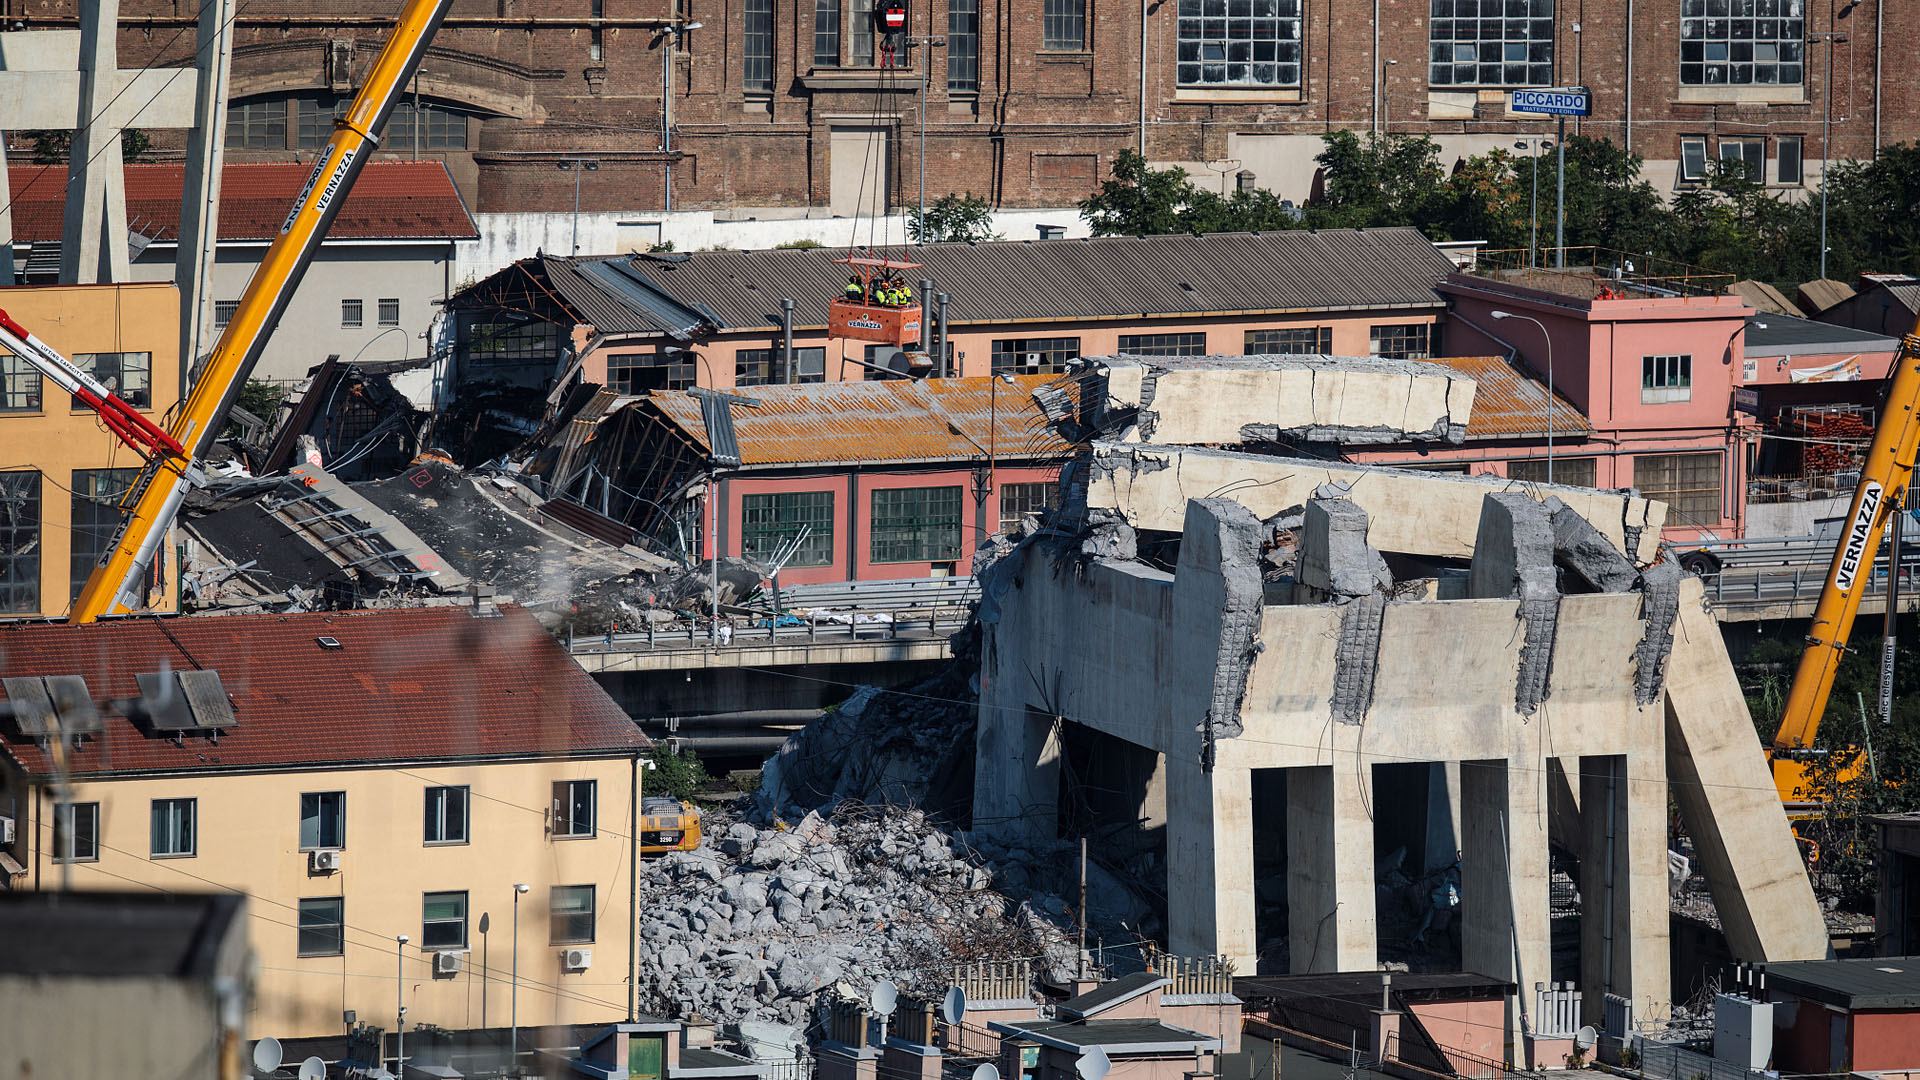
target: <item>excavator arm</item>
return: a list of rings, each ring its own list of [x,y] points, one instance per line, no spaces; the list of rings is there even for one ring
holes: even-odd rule
[[[1813,747],[1864,594],[1872,585],[1876,555],[1889,517],[1906,502],[1920,444],[1920,320],[1912,331],[1904,337],[1894,365],[1880,415],[1809,632],[1807,646],[1800,659],[1773,747],[1773,771],[1783,802],[1806,802],[1801,765],[1792,754]]]
[[[452,0],[407,0],[394,30],[314,167],[187,397],[165,432],[146,432],[153,424],[129,409],[134,419],[69,387],[82,401],[98,409],[108,426],[125,439],[124,423],[146,443],[147,463],[121,505],[126,514],[107,553],[100,559],[69,613],[68,622],[87,623],[118,611],[132,610],[142,602],[147,572],[196,473],[194,463],[215,443],[230,408],[262,352],[361,168],[378,144],[378,136],[450,6]]]

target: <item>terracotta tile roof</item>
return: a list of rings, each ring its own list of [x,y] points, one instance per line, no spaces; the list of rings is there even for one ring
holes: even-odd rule
[[[476,239],[478,230],[444,165],[435,161],[372,161],[362,170],[330,230],[329,239]],[[222,241],[270,240],[275,235],[312,169],[311,163],[236,163],[223,167],[219,235]],[[64,165],[16,165],[8,168],[16,241],[55,244],[61,239],[67,171]],[[126,198],[129,227],[153,239],[176,240],[180,223],[184,167],[175,163],[126,166]]]
[[[747,387],[733,392],[760,400],[758,408],[734,407],[734,421],[743,467],[826,464],[867,464],[970,461],[987,458],[990,451],[999,459],[1065,459],[1071,448],[1050,428],[1030,398],[1035,389],[1059,378],[1052,375],[1017,375],[1010,386],[985,377],[874,381]],[[708,447],[699,401],[683,391],[655,391],[645,400],[704,450]]]
[[[1546,435],[1548,395],[1543,383],[1514,364],[1495,356],[1433,358],[1430,362],[1450,368],[1474,380],[1476,387],[1466,434],[1467,441],[1537,437]],[[1592,428],[1586,417],[1571,402],[1556,394],[1551,398],[1552,432],[1559,437],[1591,434]]]
[[[462,607],[118,620],[85,626],[21,624],[0,627],[0,676],[81,675],[101,708],[103,728],[69,756],[75,775],[363,765],[370,762],[562,757],[633,750],[647,745],[635,724],[522,608],[504,606],[499,618],[478,618]],[[217,740],[189,733],[180,747],[128,719],[119,703],[139,697],[137,674],[192,668],[217,671],[238,722]],[[51,771],[50,755],[37,742],[16,737],[11,721],[0,717],[0,752],[34,775]],[[321,648],[319,636],[337,638],[342,648]]]
[[[1433,287],[1455,271],[1452,262],[1415,228],[1381,228],[977,243],[942,243],[904,249],[905,255],[926,268],[906,276],[931,278],[955,298],[949,318],[958,325],[1056,319],[1235,312],[1431,311],[1445,306]],[[848,273],[834,261],[844,250],[774,250],[709,252],[619,259],[683,305],[714,312],[722,328],[764,328],[784,296],[796,300],[795,325],[805,328],[825,325],[828,301],[840,295]]]

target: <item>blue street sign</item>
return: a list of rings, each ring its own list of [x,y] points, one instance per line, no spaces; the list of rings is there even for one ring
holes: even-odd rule
[[[1515,112],[1570,116],[1591,116],[1591,93],[1585,86],[1536,90],[1516,90],[1510,92],[1510,109]]]

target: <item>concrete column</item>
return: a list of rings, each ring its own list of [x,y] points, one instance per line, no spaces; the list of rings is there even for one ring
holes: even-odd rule
[[[1051,841],[1056,838],[1061,747],[1053,716],[995,706],[991,700],[983,700],[979,714],[976,742],[974,828],[990,835],[1033,842]]]
[[[1460,761],[1432,763],[1429,779],[1427,836],[1424,869],[1429,872],[1451,864],[1455,855],[1464,849],[1462,826],[1462,774]]]
[[[1376,970],[1378,965],[1375,913],[1373,827],[1367,811],[1363,784],[1370,780],[1370,770],[1344,755],[1337,765],[1288,769],[1288,876],[1290,968],[1295,973]]]
[[[1652,1018],[1666,1015],[1670,1008],[1670,940],[1667,877],[1667,792],[1664,751],[1581,757],[1579,781],[1584,839],[1581,855],[1581,978],[1583,1023],[1598,1025],[1603,1017],[1605,993],[1631,997],[1635,1016]]]
[[[1532,983],[1551,979],[1551,932],[1549,916],[1548,808],[1538,772],[1513,768],[1505,759],[1460,762],[1460,785],[1463,807],[1461,940],[1463,969],[1511,981],[1523,989],[1510,1008],[1507,1037],[1511,1046],[1519,1040],[1519,1014]]]
[[[1240,971],[1253,972],[1257,966],[1253,865],[1251,769],[1218,767],[1207,773],[1194,761],[1170,757],[1165,766],[1168,868],[1167,900],[1170,950],[1176,955],[1229,957]]]

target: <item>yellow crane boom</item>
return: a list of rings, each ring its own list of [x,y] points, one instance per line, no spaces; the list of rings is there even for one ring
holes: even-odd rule
[[[181,448],[153,453],[120,506],[127,512],[109,550],[100,559],[70,611],[68,622],[87,623],[116,612],[133,610],[143,602],[147,575],[195,473],[195,463],[219,436],[228,411],[246,381],[359,172],[378,143],[378,136],[451,4],[451,0],[408,0],[391,34],[344,118],[338,120],[331,138],[243,294],[237,308],[167,431]]]
[[[1892,369],[1882,409],[1811,625],[1806,648],[1799,661],[1773,747],[1773,772],[1783,802],[1807,802],[1802,765],[1792,753],[1813,747],[1864,594],[1872,585],[1876,555],[1890,515],[1899,511],[1907,499],[1920,442],[1920,322],[1903,339]]]

